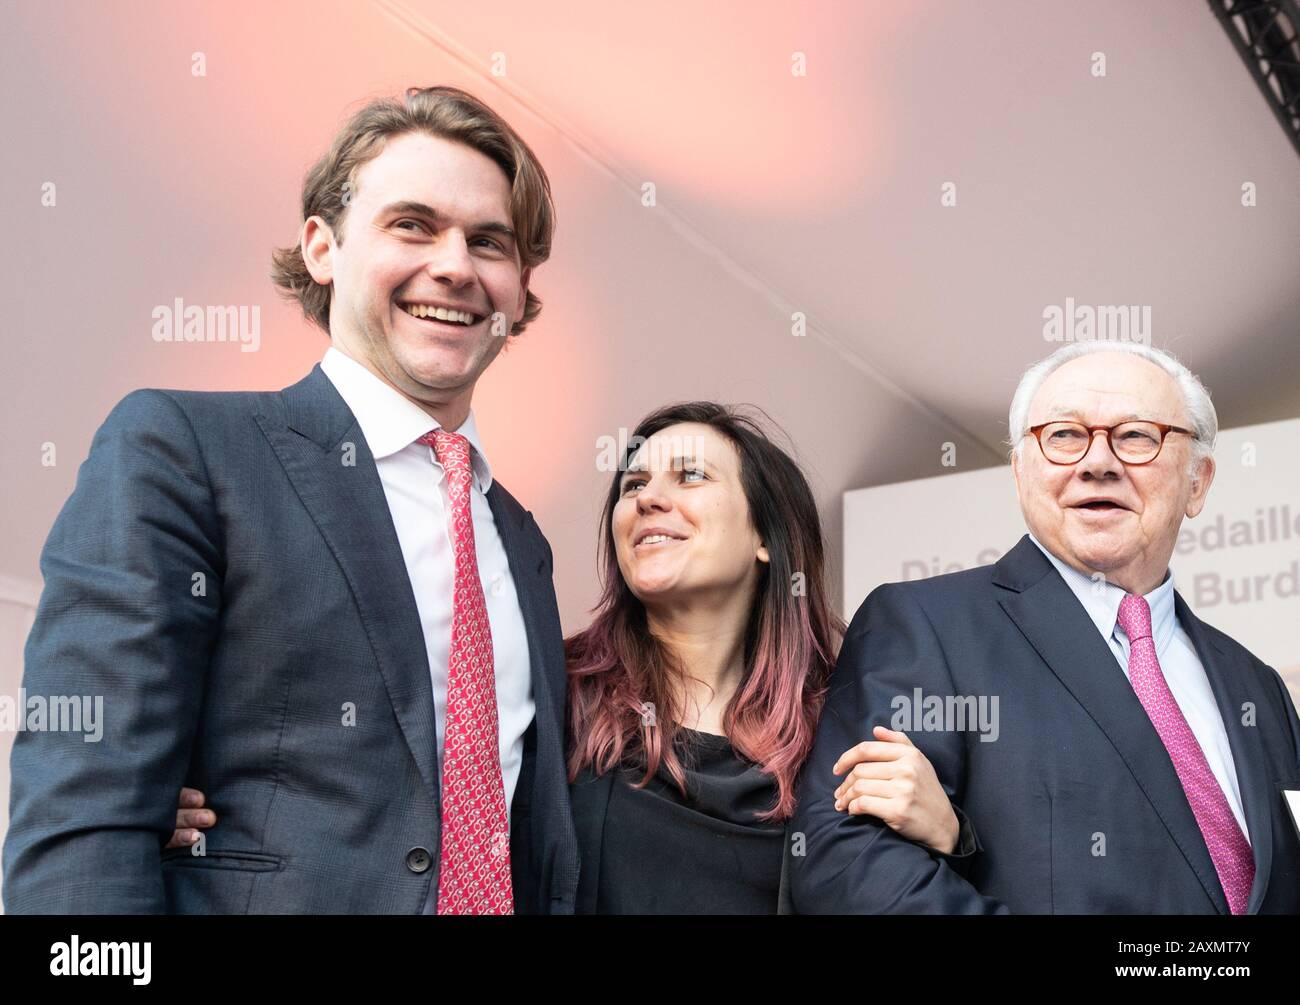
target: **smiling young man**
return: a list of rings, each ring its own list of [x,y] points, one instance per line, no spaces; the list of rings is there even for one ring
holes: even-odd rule
[[[475,382],[506,344],[511,327],[525,315],[531,266],[522,266],[510,215],[511,185],[500,165],[483,153],[460,142],[425,133],[408,133],[388,139],[382,154],[362,165],[357,173],[353,197],[344,214],[333,226],[314,213],[304,223],[300,254],[314,284],[332,288],[329,328],[332,345],[452,430],[467,419]]]
[[[1009,410],[1014,476],[1029,534],[994,565],[930,579],[882,586],[867,599],[850,625],[834,676],[792,827],[807,836],[806,856],[790,860],[793,907],[801,912],[1223,914],[1300,912],[1300,846],[1280,790],[1300,783],[1300,720],[1279,675],[1227,636],[1199,620],[1176,592],[1168,566],[1182,521],[1200,514],[1214,474],[1215,410],[1202,383],[1171,355],[1141,346],[1100,342],[1065,347],[1026,371]],[[972,821],[982,846],[962,870],[867,817],[848,817],[828,807],[835,761],[856,739],[888,721],[896,699],[918,692],[946,704],[998,696],[1000,720],[993,743],[965,735],[959,721],[930,724],[911,738],[932,763],[946,792]],[[868,767],[854,782],[856,796],[876,785]]]
[[[576,889],[577,856],[563,764],[564,656],[547,543],[530,515],[493,478],[471,411],[474,387],[493,359],[541,310],[529,287],[532,271],[549,256],[554,217],[548,182],[533,153],[498,115],[463,91],[432,87],[369,104],[350,119],[304,181],[299,242],[275,254],[275,280],[331,338],[323,360],[304,380],[278,393],[134,392],[106,420],[41,556],[46,587],[26,651],[24,687],[31,693],[102,693],[110,720],[98,745],[64,733],[23,733],[14,744],[11,824],[5,846],[5,909],[65,913],[569,913]],[[159,852],[172,832],[181,781],[213,793],[220,823],[195,847]]]

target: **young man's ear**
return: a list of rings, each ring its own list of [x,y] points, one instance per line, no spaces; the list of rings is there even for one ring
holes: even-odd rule
[[[335,246],[333,234],[328,224],[319,216],[311,216],[303,224],[300,241],[300,249],[306,267],[314,280],[321,285],[329,285],[333,278],[332,254]]]

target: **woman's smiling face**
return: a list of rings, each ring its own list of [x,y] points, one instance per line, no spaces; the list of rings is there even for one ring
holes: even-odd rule
[[[729,439],[706,424],[681,423],[666,427],[648,438],[631,457],[620,482],[620,495],[613,512],[612,529],[619,568],[631,592],[648,607],[752,587],[767,553],[752,523],[742,483],[740,455]]]

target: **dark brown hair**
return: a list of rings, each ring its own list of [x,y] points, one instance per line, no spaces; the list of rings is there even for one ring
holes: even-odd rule
[[[569,680],[570,781],[590,765],[599,775],[628,763],[645,773],[639,784],[647,784],[662,762],[685,795],[685,776],[674,746],[682,711],[675,681],[684,671],[675,656],[648,631],[645,608],[629,588],[618,565],[612,523],[623,474],[637,447],[658,431],[679,423],[702,423],[719,432],[735,446],[740,458],[741,481],[752,525],[768,551],[744,638],[745,677],[724,713],[723,727],[734,749],[776,779],[777,801],[760,819],[787,820],[795,806],[795,778],[809,752],[845,625],[831,610],[824,579],[824,548],[818,511],[810,487],[796,463],[768,437],[756,420],[733,407],[709,402],[690,402],[662,407],[641,421],[624,452],[604,507],[600,532],[600,571],[603,588],[591,627],[565,641]]]
[[[538,159],[513,129],[492,109],[465,91],[450,87],[409,88],[401,101],[388,98],[372,101],[352,116],[334,139],[329,150],[308,172],[302,188],[302,221],[318,215],[330,226],[337,244],[343,244],[342,226],[359,169],[381,152],[388,138],[418,131],[467,145],[498,163],[511,183],[511,218],[523,269],[548,260],[556,218],[548,179]],[[271,278],[287,297],[299,301],[306,317],[328,334],[332,285],[316,283],[302,258],[300,243],[274,250]],[[541,300],[529,290],[523,315],[515,324],[510,334],[519,334],[541,312]]]

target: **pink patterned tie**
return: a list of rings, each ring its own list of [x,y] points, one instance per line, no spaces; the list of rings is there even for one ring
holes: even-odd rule
[[[453,620],[448,669],[447,709],[442,778],[441,844],[437,914],[513,914],[510,853],[507,812],[499,754],[499,733],[491,630],[477,564],[471,506],[471,468],[469,443],[462,435],[437,428],[418,441],[432,447],[447,476],[450,505],[450,529],[455,559]]]
[[[1118,622],[1130,640],[1129,671],[1131,684],[1168,752],[1209,851],[1232,914],[1243,914],[1247,907],[1255,873],[1255,866],[1252,851],[1204,754],[1170,690],[1158,661],[1152,633],[1151,611],[1144,597],[1126,594],[1119,605]]]

